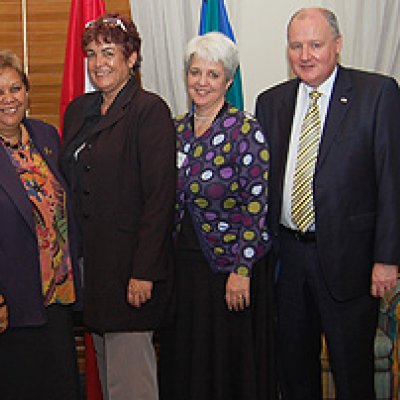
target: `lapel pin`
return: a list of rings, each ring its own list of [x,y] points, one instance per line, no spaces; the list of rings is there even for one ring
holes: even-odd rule
[[[46,146],[45,148],[44,146],[44,151],[47,156],[51,155],[52,154],[52,150]]]
[[[348,100],[346,97],[342,97],[341,96],[340,101],[342,104],[347,104]]]

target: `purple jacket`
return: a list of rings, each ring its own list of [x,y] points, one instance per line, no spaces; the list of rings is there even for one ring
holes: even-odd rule
[[[8,308],[10,327],[23,327],[43,325],[46,321],[46,317],[42,294],[39,259],[39,253],[31,204],[23,186],[3,147],[0,146],[0,283],[0,293],[4,295]],[[30,119],[25,119],[24,123],[34,144],[58,181],[66,190],[66,184],[58,169],[58,157],[59,137],[55,127],[38,120]],[[69,208],[69,238],[77,299],[76,305],[79,306],[81,295],[80,275],[77,265],[76,231],[72,218],[72,213]]]

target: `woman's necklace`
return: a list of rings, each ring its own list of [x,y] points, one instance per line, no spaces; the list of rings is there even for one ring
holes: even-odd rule
[[[197,119],[195,114],[194,116],[194,129],[195,137],[199,137],[203,135],[211,126],[213,122],[214,118],[213,116],[198,116]]]
[[[18,149],[22,144],[22,131],[20,127],[16,135],[10,140],[10,138],[3,136],[0,132],[0,141],[6,146],[13,149]],[[13,139],[15,139],[16,137],[17,139],[16,143],[12,143]]]
[[[212,125],[217,113],[209,115],[199,115],[195,112],[193,113],[194,121],[194,129],[195,137],[201,137]]]
[[[195,113],[194,112],[194,117],[196,120],[203,121],[209,120],[214,118],[214,116],[210,115],[212,116],[204,116],[198,115]]]
[[[9,138],[7,138],[0,134],[0,141],[3,145],[4,146],[12,150],[13,151],[17,151],[18,155],[22,158],[25,158],[23,151],[25,145],[22,142],[22,129],[23,128],[19,127],[18,134],[14,136],[19,138],[18,139],[16,143],[12,143]],[[30,142],[29,140],[28,143]]]

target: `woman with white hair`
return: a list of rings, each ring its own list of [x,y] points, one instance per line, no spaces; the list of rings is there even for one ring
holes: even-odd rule
[[[214,32],[191,39],[187,47],[185,61],[187,91],[194,109],[175,120],[177,135],[177,199],[175,225],[176,272],[176,319],[170,330],[161,332],[160,367],[161,400],[265,400],[275,398],[274,372],[272,350],[272,269],[268,267],[265,259],[270,243],[265,224],[267,208],[267,185],[269,162],[269,153],[265,137],[256,119],[226,102],[225,97],[239,63],[238,52],[235,44],[223,34]]]

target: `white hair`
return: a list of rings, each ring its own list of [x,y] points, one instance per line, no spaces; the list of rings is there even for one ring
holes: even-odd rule
[[[188,42],[185,54],[185,72],[188,73],[192,58],[195,55],[204,60],[214,62],[222,62],[226,75],[227,80],[232,79],[239,64],[239,53],[235,43],[225,35],[219,32],[210,32],[204,35],[194,37]]]

